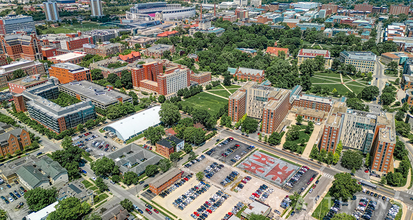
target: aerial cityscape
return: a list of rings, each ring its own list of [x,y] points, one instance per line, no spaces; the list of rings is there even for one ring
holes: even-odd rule
[[[202,1],[177,0],[161,2],[134,0],[48,0],[42,1],[2,0],[0,7],[0,220],[282,220],[413,220],[413,2],[409,0],[306,1],[290,0],[270,1],[266,0]]]

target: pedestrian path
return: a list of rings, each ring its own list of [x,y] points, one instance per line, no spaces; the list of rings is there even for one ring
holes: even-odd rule
[[[204,92],[218,97],[228,100],[228,98],[215,94],[207,91],[204,91]]]
[[[334,176],[330,174],[324,173],[322,173],[322,177],[323,176],[327,178],[334,179]]]
[[[228,93],[232,95],[232,94],[224,85],[220,84]]]
[[[404,192],[407,193],[409,193],[407,194],[413,195],[413,190],[408,190]]]

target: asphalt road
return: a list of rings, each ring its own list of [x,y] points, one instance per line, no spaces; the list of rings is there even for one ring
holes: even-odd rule
[[[262,143],[245,137],[237,134],[228,130],[222,130],[222,133],[235,138],[239,140],[251,143],[272,153],[297,163],[308,166],[313,169],[324,173],[325,176],[332,177],[336,174],[342,172],[337,170],[330,168],[316,162],[309,160],[288,152],[275,148],[269,146]],[[410,207],[413,207],[413,201],[409,198],[413,196],[406,192],[400,191],[396,191],[392,189],[386,188],[379,186],[377,186],[376,192],[386,196],[387,197],[394,198],[402,201]],[[359,180],[363,180],[357,176],[355,178]]]

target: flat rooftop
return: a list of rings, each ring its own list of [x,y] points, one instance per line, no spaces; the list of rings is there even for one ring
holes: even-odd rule
[[[59,55],[53,57],[47,58],[50,60],[58,60],[64,62],[68,61],[73,59],[82,58],[86,56],[86,53],[80,52],[70,52],[70,53]]]
[[[28,77],[25,77],[17,79],[8,82],[16,85],[25,86],[29,86],[40,82],[44,82],[48,81],[48,79],[43,77],[30,76],[26,76]]]
[[[161,186],[177,175],[181,172],[178,168],[173,168],[171,169],[162,175],[157,177],[156,178],[152,180],[150,184],[157,188]]]
[[[53,64],[52,67],[55,67],[69,70],[70,73],[76,73],[81,71],[88,70],[88,69],[75,64],[69,63],[65,62],[67,63],[61,63]]]
[[[123,98],[121,99],[126,100],[131,99],[131,97],[115,90],[111,90],[109,89],[85,80],[84,81],[74,82],[59,85],[59,86],[72,91],[76,93],[77,94],[82,95],[90,99],[106,105],[111,103],[118,102],[118,98]]]

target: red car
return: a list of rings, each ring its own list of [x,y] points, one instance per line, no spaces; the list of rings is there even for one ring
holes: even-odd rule
[[[153,209],[155,213],[159,214],[159,211],[157,209]]]
[[[188,181],[188,178],[184,178],[185,181]]]
[[[147,208],[144,210],[149,213],[148,214],[152,215],[151,214],[153,213]]]
[[[237,147],[241,146],[239,144],[235,144],[236,148]]]
[[[209,209],[205,210],[209,213],[211,213],[213,212]]]
[[[205,203],[206,204],[209,206],[211,206],[211,202],[210,204],[207,200]]]
[[[235,139],[233,137],[229,137],[230,141],[231,140]]]
[[[194,215],[198,217],[199,217],[199,214],[196,212],[194,212]]]
[[[246,184],[246,181],[244,180],[240,181],[245,184]]]
[[[251,194],[253,195],[257,198],[259,198],[259,195],[256,193]]]
[[[312,189],[313,187],[313,190],[316,186],[317,185],[313,185]]]

